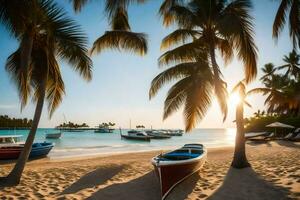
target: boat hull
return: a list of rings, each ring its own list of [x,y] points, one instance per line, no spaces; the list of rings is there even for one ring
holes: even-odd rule
[[[32,149],[30,153],[29,158],[45,157],[43,156],[45,156],[50,152],[54,145],[51,143],[34,143],[32,147]],[[24,147],[23,145],[19,145],[21,146],[9,147],[1,147],[0,150],[0,159],[3,160],[13,159],[17,159],[21,153],[21,152]]]
[[[61,137],[62,133],[48,133],[47,135],[46,133],[46,138],[49,139],[57,139]]]
[[[135,136],[125,135],[121,135],[122,138],[130,140],[134,140],[145,141],[150,142],[151,138],[152,137],[142,136]]]
[[[155,158],[152,159],[152,163],[154,167],[155,171],[160,183],[161,193],[161,199],[164,200],[174,187],[181,182],[196,172],[200,170],[201,166],[202,167],[206,160],[206,149],[203,154],[197,158],[186,160],[162,162],[158,162]]]

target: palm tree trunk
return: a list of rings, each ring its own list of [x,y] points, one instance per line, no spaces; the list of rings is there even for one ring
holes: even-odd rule
[[[238,105],[236,111],[236,122],[237,130],[235,143],[235,147],[233,160],[231,166],[235,168],[243,168],[250,167],[250,165],[248,162],[245,151],[245,142],[244,129],[243,114],[244,110],[243,105],[243,101],[241,101]]]
[[[1,179],[0,185],[11,186],[19,184],[21,177],[22,174],[29,156],[36,133],[40,119],[41,116],[44,103],[47,76],[45,76],[45,78],[42,82],[39,89],[40,90],[40,94],[37,101],[35,112],[30,132],[26,140],[26,142],[22,151],[13,169],[7,177]]]

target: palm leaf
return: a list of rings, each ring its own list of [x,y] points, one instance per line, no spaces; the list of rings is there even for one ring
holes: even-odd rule
[[[174,66],[162,72],[158,75],[152,80],[151,85],[149,92],[149,97],[150,99],[154,97],[157,93],[160,88],[164,85],[173,80],[184,78],[192,74],[194,69],[198,67],[200,68],[201,67],[199,62],[190,62],[186,63],[182,63]]]
[[[96,51],[98,53],[100,53],[104,49],[111,48],[109,49],[126,50],[131,51],[140,55],[144,55],[147,51],[148,48],[147,45],[146,35],[142,33],[137,33],[125,31],[106,31],[104,35],[99,38],[95,41],[91,50],[92,53]]]
[[[211,93],[213,88],[211,84],[209,82],[201,81],[193,81],[192,84],[187,92],[186,96],[186,100],[184,108],[185,124],[185,130],[188,132],[192,130],[200,120],[202,120],[207,112],[208,109],[211,104],[212,93]]]
[[[256,77],[257,71],[257,67],[256,63],[257,57],[257,48],[255,45],[253,36],[254,34],[253,27],[252,18],[249,14],[249,10],[250,10],[252,6],[249,0],[236,0],[229,4],[224,10],[220,17],[220,19],[218,22],[218,29],[227,39],[233,43],[232,45],[237,49],[238,57],[242,60],[244,64],[245,74],[246,83],[250,82]]]
[[[204,52],[204,47],[199,46],[197,43],[193,42],[192,43],[188,43],[180,46],[164,53],[159,59],[159,64],[160,66],[167,65],[172,63],[183,62],[195,62],[198,58],[201,59],[205,58],[206,54],[205,50]]]
[[[290,0],[281,0],[281,2],[277,12],[276,15],[273,25],[273,39],[274,37],[277,41],[280,32],[281,32],[284,26],[286,17],[286,12],[291,2]]]
[[[189,88],[190,83],[191,85],[191,81],[190,77],[186,77],[179,81],[171,87],[168,93],[164,103],[164,108],[163,119],[164,119],[168,118],[171,114],[177,111],[183,104],[186,98],[186,93]]]
[[[185,43],[188,39],[192,40],[196,38],[201,34],[197,31],[188,29],[178,29],[176,30],[167,36],[162,40],[161,47],[162,51],[164,49],[170,48],[173,45],[175,45],[181,42],[181,43]]]

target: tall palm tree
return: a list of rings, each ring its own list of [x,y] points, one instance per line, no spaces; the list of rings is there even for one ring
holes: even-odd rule
[[[237,106],[236,111],[236,122],[237,130],[235,142],[235,147],[233,159],[232,163],[232,167],[237,168],[242,168],[249,167],[250,165],[247,159],[245,149],[245,145],[244,124],[244,114],[243,116],[244,110],[244,104],[245,104],[251,107],[249,103],[246,100],[247,93],[246,92],[246,86],[244,82],[245,81],[241,81],[234,87],[232,92],[236,92],[239,94],[240,100]]]
[[[288,20],[289,33],[292,40],[293,45],[294,49],[297,45],[300,47],[300,25],[299,27],[300,21],[300,11],[299,13],[300,8],[300,4],[299,0],[281,0],[281,1],[273,23],[273,39],[278,40],[279,35],[282,30],[283,30],[285,23],[286,25],[287,12],[288,14]]]
[[[110,48],[110,49],[125,50],[133,52],[142,55],[146,54],[148,47],[147,42],[147,38],[146,34],[133,32],[132,31],[129,23],[127,10],[130,3],[143,3],[148,0],[105,0],[105,11],[108,17],[109,22],[111,27],[111,31],[107,31],[94,42],[90,53],[99,53],[105,49]],[[73,7],[75,12],[79,12],[85,4],[89,2],[89,0],[69,0],[73,3]]]
[[[236,0],[231,2],[214,0],[191,0],[187,1],[179,0],[165,0],[160,9],[160,13],[163,18],[163,22],[166,27],[175,23],[179,28],[163,39],[161,46],[162,50],[177,45],[178,47],[168,51],[161,56],[159,60],[160,65],[167,65],[171,63],[180,63],[193,62],[201,60],[209,64],[209,68],[213,78],[213,87],[207,87],[211,90],[208,94],[214,93],[216,95],[225,119],[227,115],[227,96],[226,84],[222,77],[222,73],[216,60],[216,51],[220,53],[225,62],[229,62],[234,57],[234,51],[237,51],[238,58],[243,61],[245,70],[246,82],[253,80],[257,73],[256,64],[257,52],[253,37],[253,32],[252,17],[248,14],[251,7],[250,1],[246,0]],[[198,110],[199,106],[194,100],[193,102],[187,102],[187,105],[194,103],[194,106],[188,106],[197,110],[187,109],[186,111],[193,113],[193,117],[186,118],[186,130],[189,131],[193,128],[197,120],[201,120],[206,113],[206,109],[202,109],[200,113]],[[159,89],[164,83],[160,84],[156,84],[156,77],[152,82],[152,86],[150,90],[150,99],[155,95],[155,91]],[[173,77],[177,78],[181,78],[181,73],[175,72]],[[210,105],[210,101],[205,101],[206,107]],[[186,113],[185,116],[191,116]],[[178,46],[181,42],[182,45]]]
[[[300,76],[300,57],[294,49],[293,51],[288,54],[290,55],[285,55],[283,59],[283,60],[286,64],[283,65],[278,67],[278,70],[285,69],[286,69],[285,77],[286,76],[292,76],[296,79],[298,79]]]
[[[22,105],[26,105],[28,99],[31,95],[36,104],[36,108],[31,129],[28,136],[24,147],[15,166],[11,172],[7,177],[1,179],[3,184],[10,185],[14,185],[19,183],[23,171],[33,143],[45,100],[47,100],[50,118],[61,101],[65,92],[64,83],[61,76],[59,64],[57,58],[65,60],[72,66],[74,70],[79,72],[82,77],[87,80],[91,80],[91,73],[92,63],[88,56],[87,44],[87,39],[77,24],[71,19],[67,17],[65,11],[50,0],[38,0],[35,7],[29,11],[35,13],[36,18],[31,20],[35,21],[35,33],[33,38],[32,49],[30,55],[30,61],[27,67],[27,82],[21,81],[22,72],[22,41],[14,53],[10,55],[7,61],[6,69],[10,74],[18,89]],[[22,84],[27,84],[26,88]],[[26,21],[30,19],[24,19]]]

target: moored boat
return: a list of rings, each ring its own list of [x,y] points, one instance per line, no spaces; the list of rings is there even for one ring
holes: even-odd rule
[[[47,133],[45,137],[48,139],[58,139],[62,136],[62,132],[58,132],[56,133]]]
[[[135,140],[146,141],[150,141],[152,137],[147,135],[145,132],[135,130],[131,130],[126,133],[128,133],[127,135],[123,135],[120,130],[121,138],[122,138],[130,140]]]
[[[178,184],[188,177],[196,172],[202,167],[205,162],[207,154],[207,150],[203,146],[202,144],[185,144],[182,148],[163,154],[158,155],[152,159],[152,163],[155,169],[155,171],[159,179],[161,190],[161,196],[162,200],[164,200],[173,188]]]
[[[167,135],[162,132],[154,130],[149,130],[151,131],[144,131],[148,134],[147,135],[151,136],[153,139],[168,139],[172,137],[169,135]]]
[[[4,136],[0,136],[0,160],[9,159],[17,159],[19,156],[24,147],[24,143],[18,142],[18,138],[22,138],[22,135],[2,135]],[[33,158],[46,156],[51,150],[54,146],[53,143],[48,142],[45,142],[41,143],[34,143],[32,146],[31,152],[30,153],[29,158]]]

